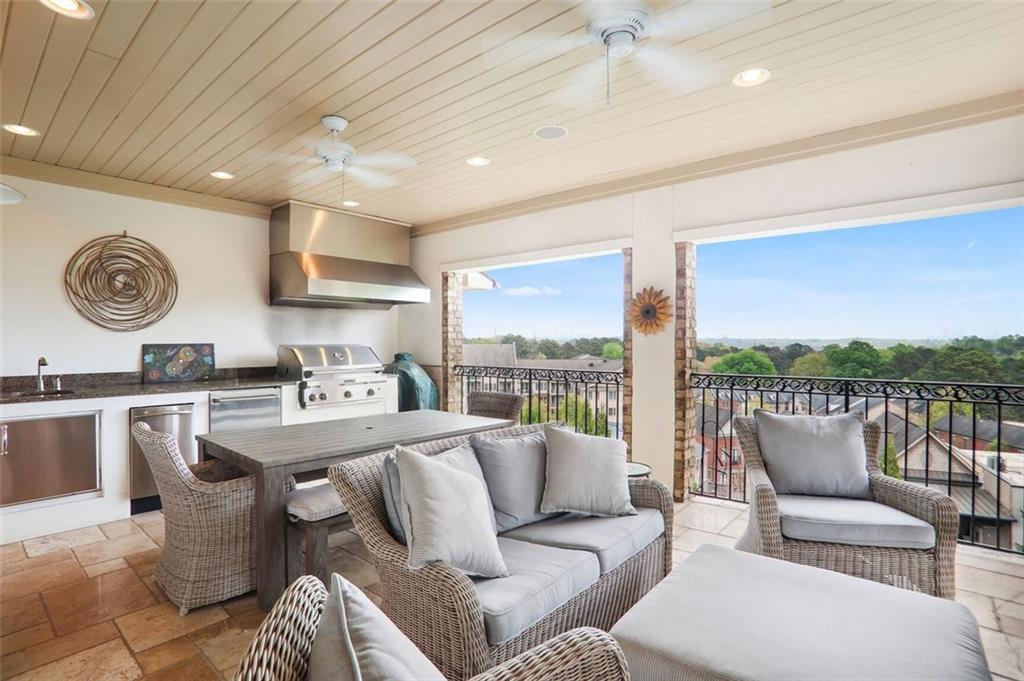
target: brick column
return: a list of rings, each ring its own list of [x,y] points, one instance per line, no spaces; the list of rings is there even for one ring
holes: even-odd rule
[[[463,341],[463,275],[452,272],[442,272],[442,318],[441,323],[442,349],[441,409],[458,413],[462,411],[462,401],[461,378],[454,374],[454,367],[462,363]]]
[[[674,363],[675,381],[675,399],[674,478],[673,491],[676,501],[684,501],[689,493],[687,483],[695,474],[693,450],[695,440],[696,410],[690,386],[691,374],[697,369],[696,303],[696,244],[688,242],[675,243],[676,267]]]
[[[627,457],[632,461],[632,329],[628,322],[628,310],[633,295],[632,290],[632,248],[624,248],[622,252],[623,256],[623,344],[622,391],[619,402],[619,419],[622,425],[622,437],[627,446]]]

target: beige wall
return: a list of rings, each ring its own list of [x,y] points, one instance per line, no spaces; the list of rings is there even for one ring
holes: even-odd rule
[[[324,310],[268,306],[268,224],[265,220],[12,177],[5,180],[29,196],[25,203],[0,208],[0,375],[33,374],[37,357],[46,356],[51,365],[47,373],[139,371],[141,343],[204,341],[215,343],[218,367],[274,365],[277,344],[354,342],[370,345],[388,362],[396,348],[398,311]],[[91,238],[124,231],[153,243],[167,255],[178,273],[179,297],[169,315],[149,328],[129,333],[112,332],[87,322],[71,306],[63,290],[63,268],[72,254]]]
[[[653,190],[603,199],[412,239],[412,266],[435,292],[430,305],[408,306],[400,312],[399,349],[412,352],[422,364],[440,364],[440,272],[447,268],[489,267],[633,247],[633,290],[653,285],[673,294],[675,270],[673,241],[724,239],[796,229],[849,226],[893,216],[920,216],[966,206],[972,209],[1020,200],[1024,171],[1024,118],[1018,116],[694,181]],[[671,331],[650,337],[634,336],[634,457],[653,464],[656,477],[671,485],[674,420]]]

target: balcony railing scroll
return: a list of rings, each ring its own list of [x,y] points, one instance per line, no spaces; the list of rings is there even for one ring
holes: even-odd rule
[[[732,427],[734,416],[751,414],[758,407],[778,413],[824,415],[858,411],[881,426],[884,434],[878,460],[885,474],[938,489],[952,497],[960,510],[960,541],[1007,551],[1024,552],[1024,386],[887,380],[743,375],[695,373],[690,379],[697,420],[694,449],[688,462],[691,493],[746,502],[746,487],[742,451]]]
[[[468,396],[472,391],[494,391],[521,394],[524,398],[521,419],[523,424],[556,421],[565,422],[576,431],[618,439],[622,437],[622,372],[561,369],[457,365],[453,372],[461,378],[462,400],[462,412],[466,413]]]

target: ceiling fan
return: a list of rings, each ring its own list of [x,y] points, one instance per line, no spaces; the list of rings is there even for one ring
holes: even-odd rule
[[[358,154],[353,146],[340,140],[340,133],[348,127],[349,121],[340,115],[324,115],[319,121],[329,131],[329,137],[318,142],[314,147],[314,158],[328,171],[342,174],[342,199],[344,201],[345,181],[349,177],[370,188],[388,188],[398,184],[398,180],[393,176],[380,171],[389,170],[403,170],[416,166],[416,161],[405,153],[388,151],[365,154]]]
[[[596,46],[603,47],[603,54],[575,74],[571,90],[588,89],[595,85],[598,77],[604,79],[606,107],[611,104],[613,64],[631,58],[675,87],[691,87],[700,83],[707,68],[695,60],[676,44],[699,35],[754,16],[770,22],[773,0],[692,0],[657,14],[644,3],[633,0],[592,0],[579,6],[586,14],[585,30],[558,36],[531,32],[502,40],[501,44],[521,47],[527,58],[541,60],[548,59],[576,49],[592,49]]]

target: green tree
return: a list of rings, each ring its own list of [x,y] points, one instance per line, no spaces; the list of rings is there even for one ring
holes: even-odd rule
[[[712,373],[729,374],[762,375],[776,375],[776,369],[771,360],[765,355],[752,349],[747,349],[734,353],[730,353],[714,364],[712,368]]]
[[[622,344],[616,341],[608,341],[602,346],[601,357],[608,359],[622,359],[624,355],[624,349]]]
[[[980,349],[955,345],[947,345],[937,351],[930,361],[912,376],[917,380],[945,381],[977,383],[999,383],[1002,377],[1003,370],[994,354]]]
[[[987,451],[999,452],[1003,452],[1007,451],[1007,445],[1004,441],[993,439],[986,446]]]
[[[883,473],[888,476],[898,479],[902,479],[901,471],[898,460],[897,451],[891,435],[887,439],[884,456],[879,463]]]
[[[800,357],[795,360],[791,368],[790,375],[812,377],[828,377],[831,373],[831,368],[827,357],[824,352],[811,352]]]
[[[552,406],[548,398],[534,397],[524,403],[521,410],[521,423],[526,424],[544,423],[551,421],[565,422],[571,429],[587,434],[603,436],[610,432],[606,410],[596,410],[586,399],[569,394],[562,397],[556,406]]]
[[[903,342],[890,347],[891,355],[882,367],[878,375],[879,378],[895,379],[897,380],[908,379],[913,376],[931,361],[936,352],[933,348],[922,346],[912,346]]]
[[[845,348],[837,345],[827,346],[824,350],[830,366],[830,375],[834,377],[847,378],[875,378],[884,363],[878,350],[868,342],[853,340]]]

